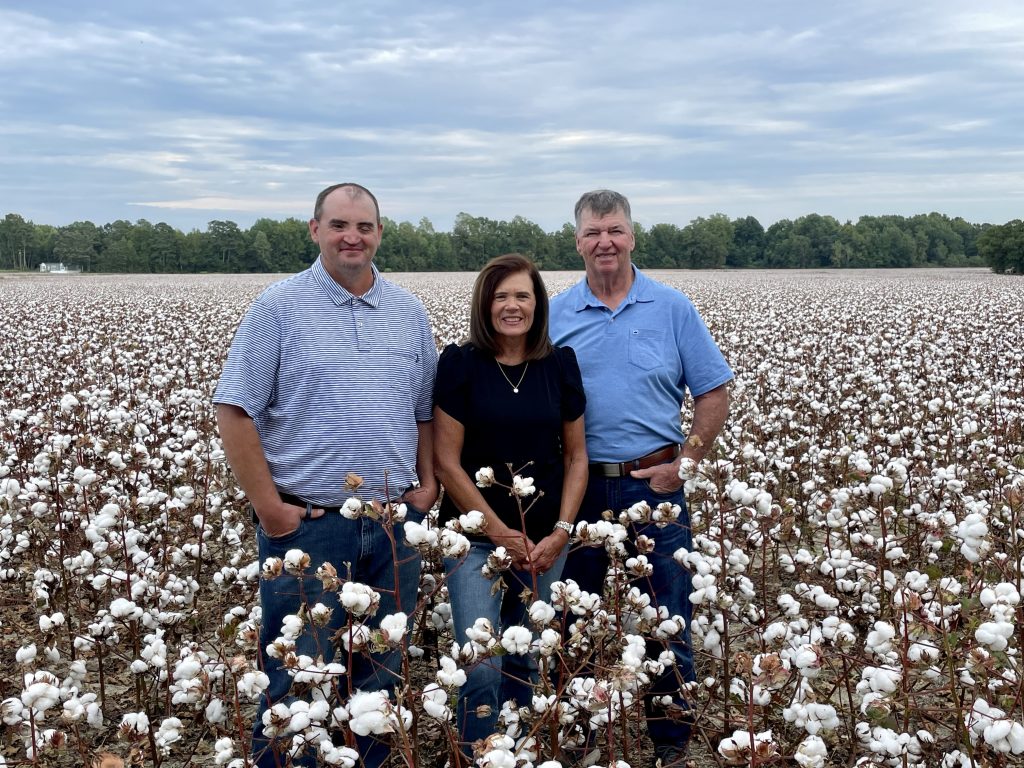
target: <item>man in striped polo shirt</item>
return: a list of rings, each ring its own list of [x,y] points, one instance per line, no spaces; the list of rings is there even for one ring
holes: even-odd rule
[[[266,649],[280,635],[285,617],[321,602],[334,611],[324,627],[308,621],[295,643],[295,653],[329,661],[336,655],[331,636],[348,621],[336,591],[327,591],[314,574],[322,563],[331,562],[340,577],[368,585],[382,595],[376,619],[400,611],[410,616],[415,612],[420,563],[415,551],[404,545],[400,525],[391,537],[381,521],[362,517],[350,521],[338,509],[354,495],[366,502],[403,501],[409,518],[419,521],[434,503],[439,489],[432,470],[432,395],[437,353],[425,308],[412,294],[382,278],[372,262],[383,235],[377,200],[369,190],[355,183],[330,186],[318,195],[308,231],[320,248],[320,257],[309,269],[270,286],[253,303],[236,332],[215,396],[218,423],[228,461],[258,520],[257,539],[260,562],[298,548],[311,558],[304,576],[283,575],[261,581],[260,659],[270,681],[254,726],[253,747],[258,766],[274,766],[284,762],[278,752],[291,746],[291,737],[267,738],[264,727],[278,724],[270,707],[293,698],[291,676]],[[344,699],[348,691],[389,689],[400,666],[400,653],[391,651],[366,658],[354,653],[347,678],[337,682]],[[367,767],[382,765],[389,748],[370,737],[359,738],[358,749]],[[363,479],[356,490],[345,482],[351,473]],[[304,760],[294,764],[314,764],[311,745]]]

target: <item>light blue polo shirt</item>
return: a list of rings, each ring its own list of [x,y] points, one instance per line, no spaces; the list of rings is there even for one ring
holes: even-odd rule
[[[634,266],[634,282],[626,298],[614,312],[596,298],[585,279],[550,301],[550,333],[553,344],[573,347],[578,360],[587,398],[585,417],[587,448],[590,462],[613,463],[635,459],[666,445],[683,442],[680,415],[686,389],[697,397],[733,379],[733,374],[692,302],[682,293],[647,277]]]
[[[417,480],[415,464],[418,438],[417,421],[431,421],[437,350],[423,304],[406,290],[383,278],[373,266],[374,286],[364,296],[354,296],[331,279],[319,259],[309,269],[268,287],[250,307],[236,332],[213,401],[242,407],[255,422],[275,484],[283,491],[324,506],[338,506],[354,494],[343,487],[349,471],[364,478],[364,487],[356,494],[365,500],[385,498],[385,481],[392,499]]]

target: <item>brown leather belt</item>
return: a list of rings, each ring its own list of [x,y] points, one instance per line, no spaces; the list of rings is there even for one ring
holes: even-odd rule
[[[617,478],[629,476],[630,471],[644,469],[671,461],[680,454],[681,446],[677,444],[672,444],[659,449],[646,455],[630,461],[615,463],[590,463],[589,468],[591,473],[607,478]]]

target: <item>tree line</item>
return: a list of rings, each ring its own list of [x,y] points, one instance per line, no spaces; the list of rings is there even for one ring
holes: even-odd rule
[[[732,219],[722,213],[695,219],[683,227],[664,222],[647,229],[636,223],[634,262],[642,268],[851,268],[990,265],[995,271],[1024,273],[1024,222],[1015,221],[999,226],[972,223],[937,213],[911,216],[863,216],[854,223],[816,214],[778,221],[765,229],[754,216]],[[178,273],[183,272],[296,272],[314,261],[319,250],[309,237],[306,222],[292,217],[281,221],[262,218],[245,231],[232,221],[210,221],[205,231],[182,232],[165,223],[120,220],[100,226],[86,220],[59,227],[34,223],[10,212],[0,222],[0,269],[36,270],[41,263],[58,262],[90,272]],[[384,271],[476,271],[494,255],[515,251],[530,255],[543,270],[580,270],[572,223],[550,233],[519,215],[505,222],[459,213],[450,232],[437,232],[426,217],[415,224],[384,219],[385,234],[375,262]]]

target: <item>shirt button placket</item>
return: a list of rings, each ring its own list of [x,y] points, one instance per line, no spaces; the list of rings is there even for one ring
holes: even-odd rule
[[[362,305],[356,301],[353,306],[354,333],[356,338],[357,348],[364,352],[367,348],[367,343],[363,333],[364,321],[364,313]]]

